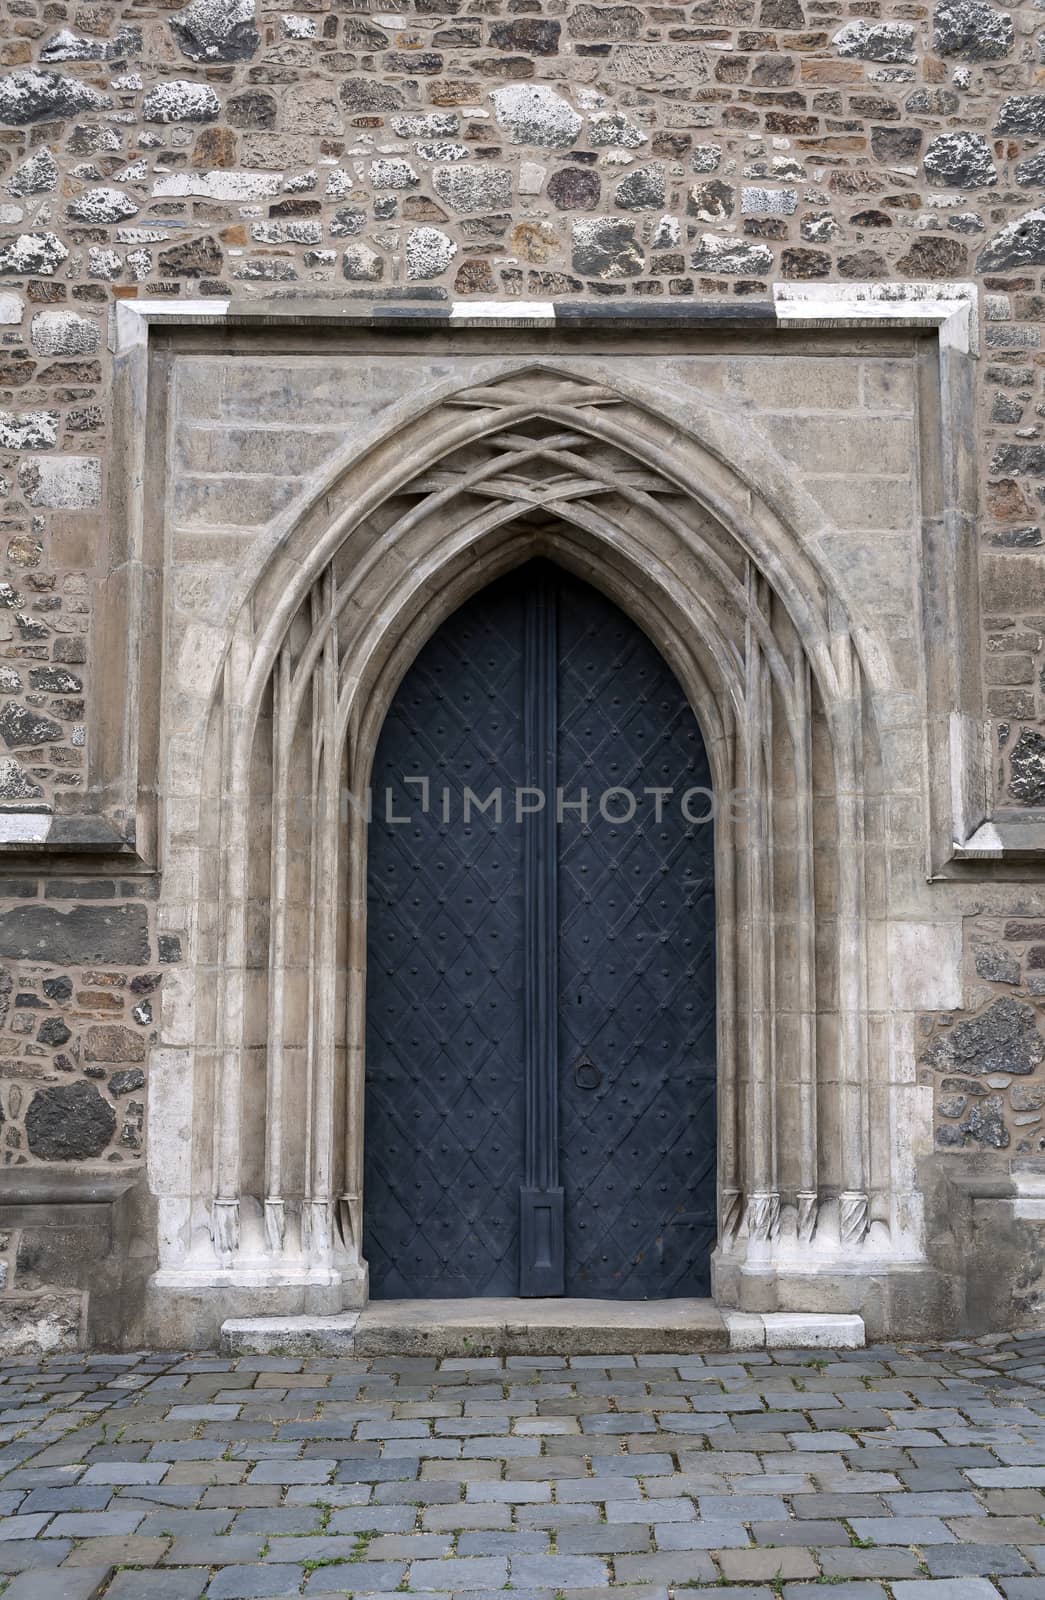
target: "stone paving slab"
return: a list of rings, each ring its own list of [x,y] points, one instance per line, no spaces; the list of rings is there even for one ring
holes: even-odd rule
[[[0,1582],[4,1600],[343,1600],[407,1593],[443,1600],[681,1600],[701,1592],[745,1600],[1045,1600],[1045,1333],[929,1347],[873,1347],[855,1351],[609,1352],[604,1355],[481,1357],[148,1354],[11,1360],[0,1369]]]

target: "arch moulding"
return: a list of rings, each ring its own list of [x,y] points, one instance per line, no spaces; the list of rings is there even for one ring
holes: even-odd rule
[[[919,771],[930,872],[953,858],[952,838],[984,818],[969,689],[896,664],[893,643],[831,563],[838,529],[749,413],[715,396],[637,377],[602,344],[541,336],[492,352],[489,319],[478,319],[481,349],[443,322],[447,369],[441,380],[360,428],[310,476],[189,624],[170,601],[166,535],[134,581],[157,583],[166,634],[162,679],[151,687],[160,731],[153,759],[161,802],[154,827],[138,795],[140,839],[161,870],[160,919],[181,933],[185,962],[171,971],[150,1084],[149,1182],[158,1215],[158,1262],[149,1293],[153,1328],[203,1327],[244,1312],[332,1312],[365,1303],[368,1277],[362,1249],[367,785],[382,718],[410,661],[438,625],[478,589],[539,554],[603,590],[646,630],[675,671],[703,728],[716,785],[719,1111],[717,1300],[746,1310],[857,1310],[882,1329],[937,1285],[925,1257],[915,1165],[926,1112],[900,1028],[883,1025],[882,981],[900,920],[881,869],[891,741],[905,717],[930,733]],[[939,422],[942,394],[960,390],[968,300],[957,294],[945,313],[908,308],[908,327],[933,329],[932,349],[912,360]],[[125,400],[167,426],[164,404],[145,388],[141,317],[123,338]],[[780,298],[769,333],[808,333],[814,312]],[[820,315],[834,329],[863,325],[870,302],[857,299]],[[172,469],[158,445],[134,482]],[[162,367],[178,360],[177,338],[166,334],[156,350]],[[141,506],[140,545],[147,553],[153,514]]]

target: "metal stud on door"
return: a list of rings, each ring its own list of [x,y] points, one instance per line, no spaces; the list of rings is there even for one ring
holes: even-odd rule
[[[715,1197],[713,828],[694,820],[693,792],[711,789],[703,740],[682,690],[648,638],[603,596],[548,564],[534,563],[480,594],[437,632],[400,687],[378,749],[370,843],[366,1247],[375,1295],[566,1294],[626,1297],[706,1293]],[[429,775],[433,793],[429,811],[419,812],[415,782],[409,826],[389,822],[381,811],[384,788],[405,796],[404,778]],[[495,785],[502,789],[501,811],[465,814],[465,790],[487,797]]]

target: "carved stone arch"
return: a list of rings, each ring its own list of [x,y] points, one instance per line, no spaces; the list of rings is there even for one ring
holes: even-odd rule
[[[221,1285],[277,1309],[332,1309],[362,1301],[368,1292],[361,1248],[365,980],[366,782],[383,716],[402,673],[441,620],[483,585],[537,554],[550,556],[605,591],[644,627],[675,669],[703,726],[720,792],[742,791],[745,806],[719,805],[720,1135],[718,1290],[727,1303],[757,1302],[774,1274],[800,1308],[816,1284],[912,1253],[897,1217],[892,1154],[871,1143],[871,1093],[888,1094],[883,1045],[868,1032],[868,829],[873,831],[876,701],[893,686],[888,662],[866,621],[855,623],[816,559],[825,517],[757,439],[740,444],[736,418],[713,406],[698,419],[666,391],[657,404],[591,372],[531,362],[444,398],[331,473],[282,535],[236,617],[202,751],[217,770],[217,826],[201,840],[198,873],[215,890],[208,925],[197,930],[199,962],[213,974],[212,1005],[196,1007],[193,1097],[213,1109],[213,1140],[194,1116],[193,1194],[172,1214],[158,1280],[165,1288]]]

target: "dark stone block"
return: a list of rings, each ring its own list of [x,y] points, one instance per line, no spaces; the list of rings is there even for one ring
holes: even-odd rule
[[[60,740],[65,736],[61,725],[13,701],[8,701],[0,711],[0,736],[9,749],[25,748]]]
[[[933,89],[921,88],[910,93],[904,105],[904,109],[913,114],[924,114],[939,117],[953,116],[960,108],[960,97],[952,90],[940,88]]]
[[[116,1117],[113,1109],[90,1083],[82,1081],[37,1091],[30,1103],[25,1120],[27,1142],[32,1153],[42,1160],[80,1160],[96,1157],[104,1151],[115,1131]]]
[[[508,22],[497,22],[491,25],[489,37],[491,45],[497,48],[539,55],[552,55],[558,51],[561,28],[559,22],[544,18],[524,17]]]
[[[896,263],[897,270],[905,276],[934,279],[941,278],[949,279],[963,276],[967,272],[968,254],[967,247],[959,241],[936,235],[928,235],[913,241],[908,251]]]
[[[557,208],[564,211],[575,210],[589,211],[597,209],[601,192],[601,180],[596,172],[567,165],[554,173],[547,183],[547,195]]]
[[[340,85],[339,96],[344,106],[351,112],[383,112],[401,109],[404,103],[402,91],[396,85],[380,82],[372,78],[348,78]]]
[[[1007,269],[1045,263],[1045,209],[1037,209],[1026,213],[1004,227],[980,253],[976,267],[981,271]]]
[[[178,277],[198,277],[218,275],[222,272],[224,258],[220,247],[214,237],[206,236],[189,241],[180,242],[172,247],[159,253],[158,264],[161,272]]]
[[[798,0],[763,0],[759,13],[759,21],[762,26],[772,28],[800,29],[805,26],[805,15]]]
[[[945,0],[934,12],[933,49],[943,56],[975,61],[998,59],[1009,53],[1014,44],[1014,29],[1011,16],[979,0]]]
[[[51,1046],[60,1046],[68,1042],[71,1037],[71,1031],[61,1017],[54,1016],[47,1019],[42,1023],[37,1033],[37,1039],[40,1043]]]
[[[0,79],[0,123],[16,126],[22,126],[51,119],[66,119],[81,111],[110,105],[111,101],[82,81],[52,72],[28,69],[10,72]]]
[[[942,1069],[958,1070],[970,1074],[1009,1073],[1015,1075],[1030,1075],[1045,1059],[1045,1042],[1038,1029],[1034,1007],[1007,996],[997,1000],[980,1015],[961,1022],[936,1036],[921,1057],[923,1063]]]
[[[1025,805],[1045,805],[1045,736],[1033,729],[1023,729],[1010,753],[1009,760],[1010,773],[1009,792],[1013,799]]]
[[[997,174],[990,147],[982,136],[964,129],[939,135],[931,143],[925,152],[924,169],[927,178],[937,186],[968,189],[992,186],[997,183]]]
[[[75,673],[52,667],[30,669],[30,684],[33,689],[51,693],[63,694],[78,693],[83,689],[83,682]]]
[[[135,1092],[145,1086],[145,1073],[139,1068],[128,1068],[111,1074],[108,1085],[110,1094],[116,1097]]]
[[[806,279],[826,277],[829,273],[831,262],[827,252],[796,247],[784,251],[781,260],[782,274],[785,279]]]
[[[145,966],[150,960],[147,913],[142,904],[115,906],[78,905],[66,913],[47,905],[33,904],[14,907],[0,915],[0,956],[59,965],[79,965],[97,963],[125,966]]]
[[[615,193],[615,201],[620,208],[630,210],[662,209],[666,203],[666,187],[663,169],[658,166],[648,166],[631,171],[618,183]]]
[[[924,134],[921,129],[910,127],[873,127],[871,131],[871,151],[876,160],[889,165],[901,164],[908,165],[917,160]]]
[[[241,129],[266,130],[275,127],[277,116],[277,101],[270,92],[251,88],[229,98],[225,108],[225,118],[232,127]]]
[[[1045,132],[1045,95],[1040,93],[1010,97],[1003,102],[995,128],[996,133],[1022,134],[1040,138]]]
[[[261,41],[252,14],[244,18],[234,0],[194,0],[180,12],[169,19],[169,25],[182,53],[195,63],[248,61],[257,50]]]

